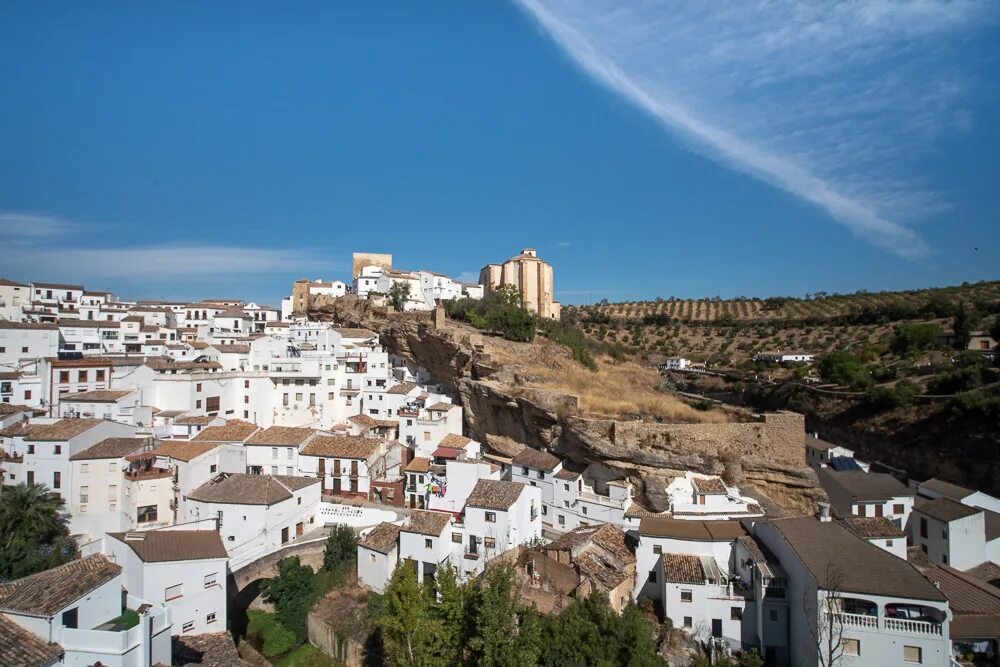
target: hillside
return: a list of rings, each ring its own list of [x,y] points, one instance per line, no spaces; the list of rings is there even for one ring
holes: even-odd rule
[[[592,340],[620,351],[642,354],[654,361],[666,356],[682,356],[714,365],[739,365],[761,351],[796,351],[820,353],[835,349],[888,344],[894,325],[903,322],[933,323],[945,327],[963,304],[981,320],[1000,311],[1000,280],[950,287],[894,292],[860,292],[846,295],[819,293],[803,298],[784,297],[720,299],[658,299],[654,301],[611,303],[603,302],[590,306],[564,306],[563,319],[580,326]]]

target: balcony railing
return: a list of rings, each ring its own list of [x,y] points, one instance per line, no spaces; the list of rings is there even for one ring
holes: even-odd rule
[[[836,614],[845,627],[868,629],[878,629],[878,616],[845,613]]]
[[[926,621],[907,619],[883,618],[884,628],[887,630],[912,634],[917,634],[942,635],[942,628],[941,624]]]
[[[172,473],[170,470],[162,469],[151,469],[148,470],[124,473],[125,478],[131,481],[140,481],[172,477]]]

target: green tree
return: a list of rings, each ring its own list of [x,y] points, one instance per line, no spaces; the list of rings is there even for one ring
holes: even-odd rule
[[[345,525],[337,524],[332,528],[327,540],[324,551],[323,569],[330,571],[337,571],[347,563],[352,562],[356,559],[357,549],[357,535],[352,527]]]
[[[456,570],[448,564],[438,568],[435,576],[436,592],[438,604],[431,607],[431,613],[441,624],[444,656],[450,664],[458,664],[463,661],[469,638],[476,631],[471,622],[472,609],[476,598],[476,591],[471,581],[465,583],[459,582]]]
[[[858,389],[864,389],[872,384],[872,378],[868,372],[863,366],[860,359],[848,352],[840,350],[825,355],[819,360],[818,371],[824,380]]]
[[[398,312],[402,312],[410,295],[410,282],[394,281],[388,293],[389,302],[393,309]]]
[[[397,666],[416,667],[435,667],[449,664],[447,647],[445,643],[445,633],[441,621],[433,616],[430,610],[432,602],[425,589],[418,582],[416,572],[406,562],[399,562],[384,592],[384,612],[377,622],[382,634],[382,640],[390,664]]]
[[[911,353],[937,348],[941,331],[940,326],[933,324],[912,324],[904,323],[895,326],[893,339],[890,345],[892,352],[899,356],[905,356]]]
[[[964,303],[960,303],[952,321],[952,327],[954,334],[954,339],[953,344],[956,350],[966,350],[971,340],[971,334],[973,326],[973,319],[971,314],[966,308]]]
[[[3,536],[0,540],[0,580],[7,580],[27,576],[72,560],[77,556],[63,513],[64,502],[58,493],[48,491],[44,486],[21,484],[6,488],[0,494],[0,530]]]
[[[474,613],[477,635],[471,639],[470,646],[474,662],[485,667],[511,667],[536,664],[541,651],[540,636],[540,625],[535,623],[530,614],[521,604],[519,595],[516,589],[513,565],[501,564],[487,569],[479,594]]]
[[[301,564],[298,555],[278,561],[278,576],[262,582],[261,589],[265,599],[274,604],[276,620],[285,628],[294,633],[298,641],[304,641],[307,636],[307,617],[315,598],[313,582],[314,572],[311,567]]]

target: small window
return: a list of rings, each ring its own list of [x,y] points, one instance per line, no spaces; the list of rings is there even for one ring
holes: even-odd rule
[[[687,628],[691,628],[693,625],[692,617],[690,616],[685,616],[683,619],[683,627]]]
[[[452,533],[452,542],[461,544],[463,542],[462,535],[461,533]]]
[[[164,599],[167,601],[177,599],[183,596],[183,584],[176,584],[165,589]]]
[[[54,446],[54,454],[56,455],[60,455],[61,453],[61,445],[57,444],[55,445]]]
[[[905,662],[918,664],[922,663],[922,648],[918,646],[903,646],[903,658]]]
[[[370,553],[372,554],[369,554],[369,559],[371,563],[375,563],[376,561],[376,557],[374,553]]]
[[[893,505],[893,513],[896,514],[903,514],[905,510],[904,509],[904,505],[900,503]]]
[[[887,539],[885,544],[886,544],[887,547],[892,547],[894,543],[895,542],[891,539]]]
[[[742,620],[742,612],[743,610],[739,607],[731,607],[731,620],[735,620],[738,621]]]
[[[558,515],[558,524],[562,526],[565,525],[565,519],[564,515]]]
[[[860,656],[860,641],[856,639],[845,638],[843,641],[843,654],[849,656]]]
[[[212,573],[204,576],[204,587],[209,588],[215,586],[217,583],[217,573]]]
[[[496,516],[495,512],[491,512],[487,511],[489,512],[485,512],[485,521],[488,522],[495,523],[496,521]]]
[[[692,602],[693,594],[692,590],[681,590],[680,594],[680,598],[681,602],[685,602],[688,603]]]
[[[496,545],[495,538],[489,537],[484,537],[484,547],[488,549],[495,549]]]
[[[85,463],[82,463],[80,469],[81,473],[85,473],[89,472],[89,464]]]
[[[521,471],[522,475],[528,475],[529,473],[529,468],[526,466],[522,466]]]
[[[564,483],[563,485],[564,487],[564,491],[569,491],[569,485],[568,483]]]
[[[589,514],[588,513],[588,508],[585,506],[583,506],[582,509],[582,513],[585,515]]]
[[[648,573],[648,583],[657,583],[657,574],[655,570],[650,570]]]
[[[215,622],[216,620],[216,614],[217,613],[213,612],[206,615],[206,623],[210,624]]]
[[[189,632],[193,630],[195,625],[194,621],[188,621],[183,624],[182,628],[182,632],[185,633]]]
[[[425,538],[425,549],[431,549],[433,545],[433,542],[431,538]]]

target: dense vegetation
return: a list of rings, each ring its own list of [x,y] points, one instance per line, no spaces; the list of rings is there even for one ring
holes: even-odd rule
[[[412,568],[401,563],[394,573],[383,596],[374,596],[372,608],[386,664],[397,666],[480,665],[491,667],[533,665],[664,665],[664,661],[656,654],[654,639],[655,626],[633,605],[621,616],[617,616],[600,595],[572,602],[560,615],[542,616],[533,608],[522,604],[516,590],[512,567],[504,565],[489,568],[481,582],[459,583],[453,569],[439,568],[433,587],[420,585]]]
[[[314,651],[306,647],[308,614],[315,602],[334,586],[340,584],[356,566],[357,538],[351,527],[338,525],[333,527],[325,545],[323,566],[319,572],[302,563],[297,556],[279,560],[277,576],[262,583],[261,590],[265,600],[272,603],[275,609],[274,614],[253,610],[249,612],[248,636],[255,638],[265,656],[275,660],[276,665],[292,665],[310,663],[321,664]]]
[[[454,319],[466,322],[477,328],[513,341],[530,342],[535,336],[537,321],[535,315],[523,307],[520,294],[513,285],[504,285],[479,299],[464,298],[446,301],[445,306],[448,316]]]
[[[0,532],[3,536],[0,540],[0,581],[24,577],[64,563],[74,559],[77,554],[63,514],[64,502],[58,493],[49,491],[44,486],[22,484],[5,488],[0,495]]]

